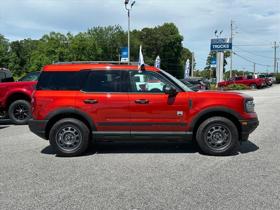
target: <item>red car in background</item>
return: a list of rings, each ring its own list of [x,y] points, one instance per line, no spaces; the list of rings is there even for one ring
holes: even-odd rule
[[[37,83],[37,80],[41,72],[31,72],[16,82],[0,82],[0,119],[8,117],[15,124],[26,124],[29,119],[30,119],[31,115],[31,96],[34,90]]]
[[[236,76],[238,77],[234,77],[227,81],[220,82],[218,83],[218,87],[222,88],[232,84],[242,84],[247,86],[253,89],[265,87],[266,85],[265,79],[263,78],[255,78],[252,76]]]

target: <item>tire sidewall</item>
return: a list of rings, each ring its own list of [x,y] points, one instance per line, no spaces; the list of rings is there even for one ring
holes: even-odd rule
[[[228,155],[233,153],[236,149],[239,143],[238,139],[239,139],[238,131],[234,123],[228,119],[223,117],[213,117],[204,121],[199,127],[196,134],[197,143],[203,152],[210,155]],[[209,128],[214,126],[215,125],[221,125],[227,128],[227,129],[230,133],[231,138],[230,143],[229,145],[222,149],[216,150],[210,147],[206,144],[206,139],[207,133],[206,133],[209,129]]]
[[[55,151],[56,154],[62,156],[66,156],[68,157],[81,155],[88,147],[89,137],[89,130],[87,126],[81,121],[73,118],[66,118],[61,120],[60,120],[54,124],[50,131],[49,138],[50,145],[52,146]],[[81,133],[82,137],[82,141],[76,149],[72,151],[63,150],[61,147],[58,146],[56,141],[57,135],[61,128],[67,126],[71,126],[78,130]]]
[[[24,100],[18,100],[14,101],[9,107],[8,112],[9,119],[10,118],[14,124],[21,125],[27,124],[28,121],[31,117],[31,105],[28,101]],[[21,104],[28,107],[28,117],[27,115],[26,119],[22,120],[18,120],[14,115],[14,109],[15,109],[17,105]]]

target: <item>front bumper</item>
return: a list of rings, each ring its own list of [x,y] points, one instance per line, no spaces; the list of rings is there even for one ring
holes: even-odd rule
[[[252,118],[254,119],[246,120],[240,120],[241,128],[241,133],[240,140],[243,141],[244,141],[248,140],[249,134],[253,132],[258,126],[259,125],[259,121],[258,118]]]
[[[42,138],[47,140],[46,132],[46,128],[47,126],[48,120],[36,120],[30,119],[28,123],[29,128],[31,132],[32,132],[38,136]]]

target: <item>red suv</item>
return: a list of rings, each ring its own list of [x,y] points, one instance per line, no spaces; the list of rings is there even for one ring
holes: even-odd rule
[[[196,140],[203,152],[212,155],[221,155],[230,154],[236,150],[240,141],[247,140],[249,135],[259,124],[254,108],[253,98],[240,93],[221,92],[211,91],[194,92],[177,79],[164,71],[150,66],[142,67],[140,71],[136,65],[121,65],[90,63],[72,63],[53,64],[44,67],[40,76],[32,102],[32,109],[33,118],[29,122],[29,129],[39,136],[48,140],[58,155],[67,156],[81,155],[87,148],[90,140],[98,141],[115,141],[156,140],[179,141]]]

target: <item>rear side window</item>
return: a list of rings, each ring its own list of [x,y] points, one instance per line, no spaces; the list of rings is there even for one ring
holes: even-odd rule
[[[20,79],[18,80],[21,81],[37,81],[40,74],[40,72],[33,72],[29,73]]]
[[[86,76],[88,72],[84,71],[82,72],[68,72],[64,71],[66,72],[42,72],[40,75],[36,89],[39,90],[70,90],[68,91],[75,90],[80,90],[81,84],[85,81],[83,81]]]
[[[0,72],[0,81],[3,81],[1,80],[6,78],[4,77],[6,77],[4,72]]]
[[[88,76],[87,80],[82,89],[83,91],[88,92],[127,92],[128,85],[128,81],[121,78],[124,73],[125,75],[125,71],[113,70],[110,71],[106,70],[98,70],[96,71],[91,71]]]

